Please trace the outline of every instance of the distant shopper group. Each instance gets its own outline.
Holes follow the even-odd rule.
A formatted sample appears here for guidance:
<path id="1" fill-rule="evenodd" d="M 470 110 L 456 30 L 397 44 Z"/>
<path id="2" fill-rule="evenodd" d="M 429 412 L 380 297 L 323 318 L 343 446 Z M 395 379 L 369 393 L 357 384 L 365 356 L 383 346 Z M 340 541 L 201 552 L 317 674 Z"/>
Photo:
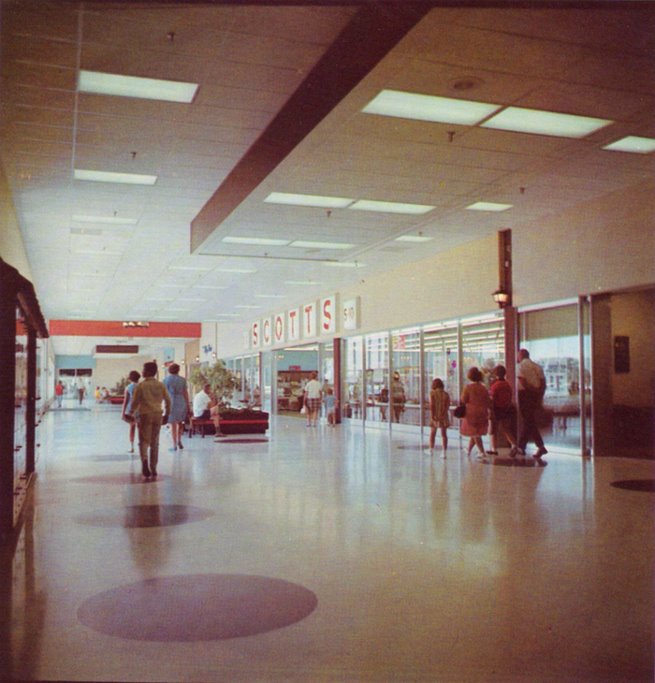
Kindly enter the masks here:
<path id="1" fill-rule="evenodd" d="M 517 411 L 513 401 L 513 391 L 506 379 L 506 368 L 502 365 L 496 366 L 492 372 L 494 378 L 488 390 L 483 381 L 483 373 L 476 367 L 471 367 L 467 374 L 468 383 L 460 396 L 460 434 L 469 437 L 467 452 L 469 456 L 476 447 L 480 457 L 498 454 L 499 439 L 504 438 L 511 447 L 509 456 L 524 455 L 528 443 L 533 440 L 538 450 L 532 455 L 537 460 L 547 453 L 538 425 L 537 420 L 546 388 L 545 376 L 542 367 L 531 360 L 527 349 L 520 349 L 518 355 L 518 409 L 521 419 L 521 430 L 517 440 L 516 436 Z M 450 398 L 441 379 L 437 378 L 433 381 L 430 396 L 430 424 L 429 451 L 434 451 L 437 430 L 441 432 L 442 451 L 445 458 L 447 447 L 447 428 L 450 423 L 449 414 Z M 486 451 L 481 437 L 490 433 L 491 448 Z"/>

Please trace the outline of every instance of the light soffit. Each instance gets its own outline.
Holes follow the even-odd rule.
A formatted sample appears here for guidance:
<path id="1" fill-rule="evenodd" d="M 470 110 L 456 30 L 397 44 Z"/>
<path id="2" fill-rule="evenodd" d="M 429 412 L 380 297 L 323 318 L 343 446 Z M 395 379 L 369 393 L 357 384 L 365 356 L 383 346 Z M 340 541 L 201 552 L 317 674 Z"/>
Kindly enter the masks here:
<path id="1" fill-rule="evenodd" d="M 520 229 L 521 223 L 643 181 L 654 172 L 654 155 L 611 152 L 601 148 L 626 136 L 653 137 L 652 38 L 653 8 L 546 9 L 447 7 L 432 9 L 293 145 L 281 162 L 257 177 L 245 173 L 249 187 L 205 246 L 221 254 L 220 237 L 233 236 L 356 244 L 329 263 L 366 263 L 366 274 L 492 233 L 500 226 Z M 226 259 L 209 255 L 215 270 L 202 272 L 170 271 L 169 266 L 189 257 L 189 224 L 276 118 L 360 7 L 163 6 L 148 9 L 95 3 L 84 11 L 81 65 L 85 69 L 201 83 L 192 105 L 75 93 L 78 20 L 76 3 L 28 1 L 2 4 L 3 83 L 0 150 L 44 313 L 57 318 L 83 309 L 91 317 L 129 319 L 136 291 L 154 299 L 170 296 L 174 301 L 149 301 L 147 311 L 161 320 L 172 307 L 178 320 L 201 320 L 206 307 L 198 299 L 201 285 L 217 287 L 211 314 L 231 313 L 219 302 L 253 305 L 253 291 L 267 292 L 273 279 L 306 280 L 305 263 L 265 261 L 256 248 Z M 456 125 L 400 120 L 360 112 L 384 88 L 519 107 L 591 115 L 617 122 L 583 140 L 565 140 Z M 334 208 L 274 206 L 263 201 L 268 194 L 279 191 L 410 203 L 437 207 L 424 216 L 389 215 Z M 152 188 L 70 181 L 72 167 L 158 176 Z M 328 292 L 361 278 L 361 269 L 346 265 L 319 269 Z M 71 222 L 71 215 L 112 217 L 114 213 L 139 220 L 127 226 Z M 514 204 L 499 216 L 463 209 L 480 200 Z M 281 247 L 291 257 L 336 258 L 320 250 Z M 433 239 L 417 246 L 394 239 L 420 233 Z M 145 253 L 153 267 L 147 275 L 135 266 Z M 298 303 L 287 287 L 287 301 L 270 302 L 276 308 Z M 152 278 L 172 288 L 152 287 Z M 88 226 L 87 234 L 70 231 Z"/>

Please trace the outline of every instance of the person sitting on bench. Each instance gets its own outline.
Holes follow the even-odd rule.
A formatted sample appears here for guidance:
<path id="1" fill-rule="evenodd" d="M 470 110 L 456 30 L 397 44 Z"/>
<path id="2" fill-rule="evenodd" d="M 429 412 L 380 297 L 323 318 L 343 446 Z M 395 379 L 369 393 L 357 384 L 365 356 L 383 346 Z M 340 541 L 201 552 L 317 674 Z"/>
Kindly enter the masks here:
<path id="1" fill-rule="evenodd" d="M 207 383 L 203 386 L 203 391 L 197 393 L 194 398 L 193 403 L 193 415 L 194 419 L 207 420 L 211 419 L 214 424 L 216 436 L 222 436 L 219 425 L 219 410 L 217 402 L 211 394 L 211 385 Z"/>

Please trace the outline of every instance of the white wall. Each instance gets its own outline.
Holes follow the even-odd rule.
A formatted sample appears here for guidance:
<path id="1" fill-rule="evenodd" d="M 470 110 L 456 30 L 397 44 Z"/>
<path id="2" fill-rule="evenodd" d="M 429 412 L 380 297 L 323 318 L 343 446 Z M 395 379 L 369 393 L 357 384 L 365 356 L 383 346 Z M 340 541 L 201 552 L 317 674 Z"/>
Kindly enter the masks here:
<path id="1" fill-rule="evenodd" d="M 655 187 L 651 180 L 635 186 L 627 191 L 616 192 L 550 218 L 530 222 L 513 231 L 513 261 L 514 303 L 518 306 L 570 298 L 583 294 L 615 291 L 629 287 L 655 283 Z"/>
<path id="2" fill-rule="evenodd" d="M 4 170 L 0 163 L 0 257 L 7 263 L 18 270 L 23 277 L 32 282 L 32 273 L 27 258 L 22 237 L 16 216 L 15 209 Z"/>
<path id="3" fill-rule="evenodd" d="M 93 391 L 96 386 L 106 387 L 111 391 L 116 384 L 123 378 L 127 376 L 131 370 L 136 370 L 141 374 L 144 363 L 152 360 L 152 357 L 140 356 L 132 356 L 125 358 L 108 358 L 104 359 L 100 358 L 96 359 L 96 366 L 92 377 Z M 163 368 L 160 366 L 160 379 L 163 379 Z"/>

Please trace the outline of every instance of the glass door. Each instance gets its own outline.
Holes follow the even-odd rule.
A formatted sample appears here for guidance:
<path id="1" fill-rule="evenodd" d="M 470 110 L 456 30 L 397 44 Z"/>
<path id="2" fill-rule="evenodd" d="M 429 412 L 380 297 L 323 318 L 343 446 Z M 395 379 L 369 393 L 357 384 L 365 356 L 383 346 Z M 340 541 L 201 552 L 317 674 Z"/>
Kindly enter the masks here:
<path id="1" fill-rule="evenodd" d="M 390 416 L 393 424 L 420 426 L 421 422 L 420 408 L 421 402 L 421 390 L 420 331 L 415 328 L 392 331 L 392 356 L 390 386 Z"/>
<path id="2" fill-rule="evenodd" d="M 361 336 L 345 338 L 344 342 L 343 365 L 343 378 L 342 397 L 343 401 L 342 416 L 348 419 L 362 421 L 363 417 L 362 401 L 363 389 L 363 340 Z"/>
<path id="3" fill-rule="evenodd" d="M 446 391 L 450 396 L 451 404 L 456 404 L 460 393 L 458 363 L 458 326 L 456 322 L 448 322 L 431 325 L 423 330 L 424 364 L 425 371 L 424 386 L 424 425 L 430 425 L 429 395 L 433 379 L 442 379 Z"/>
<path id="4" fill-rule="evenodd" d="M 577 303 L 552 308 L 520 313 L 519 318 L 520 346 L 529 350 L 531 360 L 541 365 L 545 373 L 547 386 L 543 402 L 543 410 L 540 422 L 540 430 L 547 446 L 552 445 L 560 449 L 581 451 L 581 383 L 579 323 L 578 308 Z M 583 384 L 587 383 L 586 375 Z"/>
<path id="5" fill-rule="evenodd" d="M 389 336 L 387 332 L 367 336 L 365 343 L 365 361 L 366 365 L 365 384 L 365 394 L 366 398 L 365 411 L 365 418 L 367 424 L 380 425 L 388 421 L 389 409 L 389 374 L 388 370 L 389 350 Z"/>

